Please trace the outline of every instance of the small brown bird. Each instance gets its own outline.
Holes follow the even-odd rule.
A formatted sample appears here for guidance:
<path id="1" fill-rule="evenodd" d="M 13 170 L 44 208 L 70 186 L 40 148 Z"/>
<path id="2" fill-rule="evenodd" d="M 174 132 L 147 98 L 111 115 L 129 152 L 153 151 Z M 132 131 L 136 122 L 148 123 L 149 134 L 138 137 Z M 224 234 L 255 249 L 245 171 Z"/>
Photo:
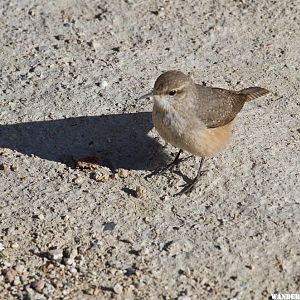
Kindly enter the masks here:
<path id="1" fill-rule="evenodd" d="M 179 71 L 167 71 L 158 77 L 155 83 L 153 91 L 145 96 L 150 96 L 154 98 L 154 103 L 152 116 L 154 125 L 161 137 L 167 142 L 180 149 L 173 162 L 167 165 L 164 170 L 169 169 L 178 164 L 180 153 L 184 150 L 196 156 L 202 157 L 197 175 L 191 182 L 186 184 L 180 193 L 190 193 L 203 173 L 201 170 L 203 164 L 204 158 L 212 156 L 224 148 L 231 138 L 233 121 L 238 113 L 240 112 L 245 103 L 269 93 L 266 89 L 258 87 L 251 87 L 238 91 L 234 91 L 218 88 L 202 86 L 194 83 L 190 76 L 188 76 Z"/>

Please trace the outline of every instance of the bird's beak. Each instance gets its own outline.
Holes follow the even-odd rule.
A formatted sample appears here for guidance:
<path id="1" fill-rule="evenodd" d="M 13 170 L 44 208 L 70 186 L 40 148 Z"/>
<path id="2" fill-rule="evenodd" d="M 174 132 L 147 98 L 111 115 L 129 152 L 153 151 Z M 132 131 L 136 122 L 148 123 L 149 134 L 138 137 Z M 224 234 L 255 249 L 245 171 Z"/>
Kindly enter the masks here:
<path id="1" fill-rule="evenodd" d="M 150 92 L 144 95 L 137 99 L 139 100 L 147 98 L 149 98 L 153 97 L 153 91 Z"/>

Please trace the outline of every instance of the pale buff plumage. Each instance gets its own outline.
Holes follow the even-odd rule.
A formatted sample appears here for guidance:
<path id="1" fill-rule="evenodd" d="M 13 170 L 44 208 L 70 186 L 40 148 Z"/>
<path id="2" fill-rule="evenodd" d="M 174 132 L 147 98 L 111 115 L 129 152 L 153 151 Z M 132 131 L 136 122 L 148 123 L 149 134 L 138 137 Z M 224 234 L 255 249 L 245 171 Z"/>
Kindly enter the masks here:
<path id="1" fill-rule="evenodd" d="M 179 71 L 168 71 L 159 76 L 155 83 L 152 95 L 154 99 L 153 112 L 152 114 L 154 126 L 162 138 L 167 142 L 180 149 L 202 158 L 211 156 L 222 150 L 231 139 L 233 121 L 246 102 L 269 93 L 267 90 L 259 87 L 251 87 L 237 92 L 218 88 L 207 87 L 195 84 L 191 78 Z M 190 191 L 201 174 L 199 169 L 197 177 L 188 186 L 184 191 Z M 179 153 L 174 161 L 178 162 Z"/>

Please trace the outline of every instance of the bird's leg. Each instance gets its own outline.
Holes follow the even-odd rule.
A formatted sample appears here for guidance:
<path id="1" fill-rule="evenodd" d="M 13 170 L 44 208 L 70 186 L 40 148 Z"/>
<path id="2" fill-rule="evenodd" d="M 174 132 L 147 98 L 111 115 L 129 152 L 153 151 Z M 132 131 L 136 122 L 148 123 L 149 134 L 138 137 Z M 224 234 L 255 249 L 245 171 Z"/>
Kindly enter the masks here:
<path id="1" fill-rule="evenodd" d="M 197 175 L 196 176 L 191 182 L 185 184 L 183 188 L 177 195 L 186 194 L 188 194 L 193 190 L 200 178 L 206 171 L 203 171 L 201 170 L 204 162 L 204 158 L 201 158 L 200 164 Z"/>
<path id="2" fill-rule="evenodd" d="M 180 155 L 183 151 L 184 150 L 180 149 L 173 161 L 166 166 L 161 169 L 160 173 L 162 173 L 168 170 L 173 171 L 174 167 L 178 165 L 180 161 L 179 159 Z"/>
<path id="3" fill-rule="evenodd" d="M 179 160 L 180 155 L 183 151 L 184 150 L 180 149 L 173 161 L 165 166 L 166 167 L 159 168 L 155 170 L 149 174 L 145 176 L 145 178 L 149 178 L 153 176 L 158 174 L 162 174 L 166 172 L 168 170 L 173 171 L 174 167 L 179 164 L 180 160 L 180 158 Z"/>

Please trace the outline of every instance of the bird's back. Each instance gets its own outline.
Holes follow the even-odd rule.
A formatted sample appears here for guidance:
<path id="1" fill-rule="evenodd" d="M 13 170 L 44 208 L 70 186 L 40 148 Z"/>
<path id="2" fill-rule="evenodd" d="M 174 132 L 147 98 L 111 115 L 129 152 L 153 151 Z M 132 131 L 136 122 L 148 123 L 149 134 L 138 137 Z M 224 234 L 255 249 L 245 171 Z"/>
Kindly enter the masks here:
<path id="1" fill-rule="evenodd" d="M 269 93 L 266 89 L 255 87 L 248 88 L 237 92 L 229 90 L 219 88 L 207 87 L 199 85 L 196 85 L 197 89 L 197 96 L 195 108 L 195 112 L 198 118 L 201 119 L 208 128 L 214 128 L 223 126 L 231 122 L 241 110 L 245 103 L 246 102 Z"/>

